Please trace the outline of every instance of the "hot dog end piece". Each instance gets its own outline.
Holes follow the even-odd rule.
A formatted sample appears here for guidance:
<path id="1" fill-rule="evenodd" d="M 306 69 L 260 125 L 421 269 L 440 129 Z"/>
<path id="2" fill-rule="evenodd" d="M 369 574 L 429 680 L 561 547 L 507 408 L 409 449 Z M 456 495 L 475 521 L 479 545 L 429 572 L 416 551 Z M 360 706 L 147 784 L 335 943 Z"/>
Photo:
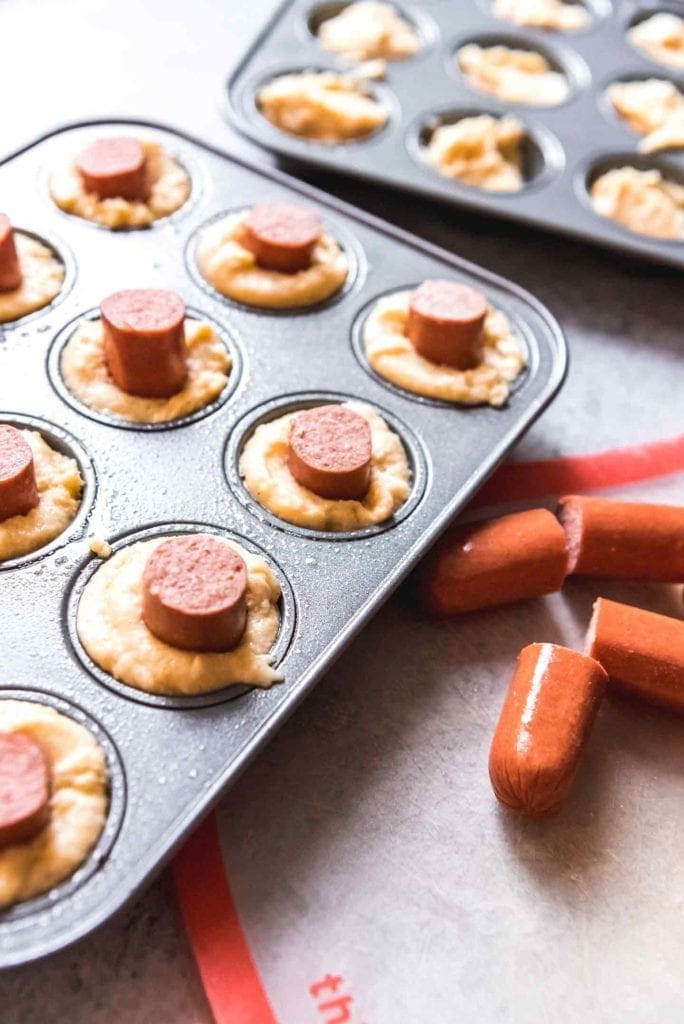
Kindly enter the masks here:
<path id="1" fill-rule="evenodd" d="M 565 578 L 567 561 L 564 531 L 553 514 L 545 509 L 535 509 L 449 530 L 426 558 L 416 574 L 416 584 L 419 601 L 428 612 L 437 615 L 452 615 L 536 597 L 559 590 Z"/>
<path id="2" fill-rule="evenodd" d="M 331 404 L 317 407 L 298 413 L 291 422 L 288 453 L 288 467 L 297 482 L 321 497 L 334 500 L 363 500 L 370 486 L 372 454 L 371 431 L 368 423 L 359 413 L 340 405 Z"/>
<path id="3" fill-rule="evenodd" d="M 586 651 L 604 667 L 612 684 L 636 696 L 684 715 L 684 621 L 602 598 L 597 598 L 587 633 Z"/>
<path id="4" fill-rule="evenodd" d="M 49 816 L 50 779 L 48 763 L 40 746 L 30 736 L 17 732 L 0 732 L 0 848 L 32 839 L 47 823 Z"/>
<path id="5" fill-rule="evenodd" d="M 410 298 L 407 328 L 407 335 L 416 351 L 423 357 L 436 364 L 444 364 L 464 371 L 475 366 L 482 360 L 482 332 L 488 309 L 486 297 L 471 287 L 457 282 L 442 280 L 426 280 L 416 288 Z"/>
<path id="6" fill-rule="evenodd" d="M 78 155 L 75 162 L 86 192 L 93 193 L 101 199 L 119 198 L 131 201 L 146 202 L 149 192 L 145 152 L 140 140 L 127 137 L 97 139 Z"/>
<path id="7" fill-rule="evenodd" d="M 149 630 L 159 639 L 174 647 L 199 652 L 222 652 L 230 650 L 241 641 L 247 622 L 247 567 L 240 555 L 226 543 L 207 535 L 189 535 L 166 540 L 155 549 L 147 561 L 143 575 L 142 617 Z"/>
<path id="8" fill-rule="evenodd" d="M 522 650 L 503 706 L 490 751 L 489 772 L 493 790 L 498 800 L 508 808 L 527 815 L 540 816 L 556 812 L 567 796 L 608 680 L 604 669 L 593 659 L 577 652 L 548 643 L 529 645 Z"/>
<path id="9" fill-rule="evenodd" d="M 12 225 L 6 214 L 0 212 L 0 293 L 12 291 L 18 288 L 22 281 L 22 274 L 17 253 Z"/>
<path id="10" fill-rule="evenodd" d="M 182 298 L 173 292 L 159 289 L 131 289 L 117 292 L 104 299 L 100 307 L 104 339 L 105 357 L 110 374 L 118 387 L 132 395 L 163 398 L 176 394 L 184 387 L 188 374 L 184 324 L 185 306 Z"/>
<path id="11" fill-rule="evenodd" d="M 38 505 L 39 500 L 32 449 L 19 430 L 9 425 L 0 425 L 0 522 L 17 515 L 25 515 Z"/>
<path id="12" fill-rule="evenodd" d="M 569 556 L 569 574 L 575 574 L 675 582 L 684 581 L 684 507 L 614 501 L 602 498 L 571 495 L 561 498 L 557 513 L 566 531 Z"/>
<path id="13" fill-rule="evenodd" d="M 257 264 L 262 268 L 287 273 L 295 273 L 310 266 L 314 248 L 322 234 L 322 225 L 315 212 L 293 204 L 283 203 L 264 203 L 252 206 L 244 223 L 243 246 L 255 255 Z"/>

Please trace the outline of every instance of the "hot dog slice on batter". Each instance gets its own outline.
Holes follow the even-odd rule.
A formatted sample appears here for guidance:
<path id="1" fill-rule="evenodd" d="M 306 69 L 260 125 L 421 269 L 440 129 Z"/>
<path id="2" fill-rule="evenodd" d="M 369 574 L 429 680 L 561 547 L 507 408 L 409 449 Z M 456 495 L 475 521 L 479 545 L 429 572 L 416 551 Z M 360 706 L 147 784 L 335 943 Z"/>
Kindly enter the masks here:
<path id="1" fill-rule="evenodd" d="M 586 649 L 591 656 L 601 663 L 613 684 L 642 698 L 684 714 L 684 621 L 605 599 L 597 598 L 587 634 Z"/>
<path id="2" fill-rule="evenodd" d="M 472 368 L 480 362 L 482 357 L 481 337 L 488 308 L 487 300 L 481 293 L 466 285 L 446 280 L 427 280 L 416 288 L 410 298 L 407 328 L 407 336 L 418 353 L 432 362 L 451 366 L 461 370 Z"/>
<path id="3" fill-rule="evenodd" d="M 183 300 L 174 292 L 158 289 L 133 289 L 116 292 L 102 301 L 100 308 L 104 337 L 105 356 L 110 373 L 118 387 L 130 394 L 145 397 L 168 397 L 180 391 L 186 383 L 188 373 L 184 326 L 185 308 Z"/>
<path id="4" fill-rule="evenodd" d="M 370 484 L 372 451 L 371 432 L 367 420 L 353 410 L 336 404 L 315 407 L 299 413 L 292 420 L 289 440 L 288 466 L 297 482 L 322 497 L 334 500 L 363 500 Z"/>
<path id="5" fill-rule="evenodd" d="M 242 638 L 247 623 L 247 570 L 244 560 L 232 547 L 214 537 L 206 535 L 188 535 L 167 540 L 155 549 L 147 561 L 143 575 L 143 594 L 142 617 L 149 630 L 160 639 L 172 646 L 186 650 L 212 652 L 226 651 L 236 646 Z"/>
<path id="6" fill-rule="evenodd" d="M 29 736 L 16 732 L 0 732 L 0 847 L 29 840 L 41 830 L 47 822 L 49 814 L 49 768 L 41 747 Z"/>
<path id="7" fill-rule="evenodd" d="M 449 530 L 423 562 L 416 575 L 418 597 L 426 610 L 437 615 L 448 615 L 467 612 L 543 595 L 560 589 L 565 578 L 567 558 L 564 532 L 554 515 L 546 509 L 535 509 Z"/>
<path id="8" fill-rule="evenodd" d="M 243 246 L 255 255 L 258 267 L 288 273 L 295 273 L 310 266 L 313 251 L 322 234 L 323 228 L 319 219 L 313 211 L 293 204 L 283 203 L 265 203 L 252 206 L 244 223 Z"/>
<path id="9" fill-rule="evenodd" d="M 530 644 L 522 650 L 502 710 L 490 750 L 489 773 L 496 798 L 508 808 L 532 816 L 540 816 L 557 811 L 567 795 L 602 697 L 607 679 L 604 669 L 592 658 L 553 644 Z"/>
<path id="10" fill-rule="evenodd" d="M 137 139 L 126 137 L 97 139 L 76 157 L 76 167 L 82 179 L 85 190 L 95 194 L 101 199 L 118 198 L 134 201 L 146 201 L 148 197 L 148 187 L 146 169 L 146 159 L 143 146 Z"/>
<path id="11" fill-rule="evenodd" d="M 613 501 L 606 499 L 573 495 L 561 498 L 558 513 L 566 532 L 569 556 L 568 573 L 573 574 L 678 582 L 684 580 L 684 507 Z"/>
<path id="12" fill-rule="evenodd" d="M 0 425 L 0 522 L 17 515 L 25 515 L 38 505 L 39 500 L 32 449 L 18 430 L 10 425 Z"/>
<path id="13" fill-rule="evenodd" d="M 8 292 L 17 289 L 22 281 L 22 274 L 18 259 L 14 237 L 14 233 L 8 216 L 0 212 L 0 292 Z"/>

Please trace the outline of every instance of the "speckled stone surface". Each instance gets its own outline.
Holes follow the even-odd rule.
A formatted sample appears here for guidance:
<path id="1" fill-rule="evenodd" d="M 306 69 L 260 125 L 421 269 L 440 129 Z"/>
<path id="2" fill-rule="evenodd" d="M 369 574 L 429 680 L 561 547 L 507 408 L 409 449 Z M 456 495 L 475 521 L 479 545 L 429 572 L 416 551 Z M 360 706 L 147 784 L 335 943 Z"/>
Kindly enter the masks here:
<path id="1" fill-rule="evenodd" d="M 655 439 L 681 431 L 681 405 L 674 402 L 678 382 L 672 375 L 673 358 L 681 348 L 681 277 L 655 268 L 639 268 L 610 255 L 567 242 L 446 211 L 416 199 L 381 194 L 379 190 L 310 175 L 308 179 L 522 284 L 549 306 L 566 329 L 571 351 L 571 370 L 562 395 L 520 445 L 514 457 L 539 458 Z M 252 0 L 248 5 L 216 0 L 147 0 L 143 5 L 132 0 L 4 0 L 0 5 L 0 38 L 4 41 L 0 83 L 3 95 L 21 94 L 21 104 L 3 107 L 1 147 L 7 152 L 68 119 L 109 115 L 159 118 L 242 154 L 258 152 L 229 131 L 218 110 L 223 79 L 274 6 L 273 0 Z M 136 904 L 82 944 L 49 960 L 0 976 L 0 1022 L 6 1024 L 209 1024 L 211 1016 L 180 924 L 168 875 L 164 875 Z M 344 705 L 334 714 L 326 707 L 344 688 L 345 676 L 360 702 L 361 673 L 366 663 L 378 666 L 376 652 L 385 645 L 391 653 L 393 631 L 410 632 L 413 614 L 394 601 L 340 667 L 283 733 L 264 761 L 246 773 L 223 807 L 223 823 L 237 801 L 258 800 L 279 757 L 278 775 L 306 798 L 308 759 L 298 755 L 300 729 L 337 729 Z M 459 653 L 458 629 L 444 632 L 430 664 L 430 678 L 453 679 Z M 322 806 L 322 831 L 333 850 L 336 836 L 330 809 Z M 611 397 L 609 383 L 613 374 L 631 376 L 635 385 Z M 426 642 L 436 627 L 415 621 L 415 636 Z M 38 70 L 39 83 L 26 88 L 27 61 Z M 399 668 L 389 652 L 385 670 L 388 681 Z M 268 818 L 246 816 L 245 823 L 259 829 Z M 231 852 L 243 843 L 240 833 L 231 836 Z M 237 877 L 238 895 L 246 899 L 245 881 Z M 246 849 L 256 844 L 254 834 L 245 836 Z"/>

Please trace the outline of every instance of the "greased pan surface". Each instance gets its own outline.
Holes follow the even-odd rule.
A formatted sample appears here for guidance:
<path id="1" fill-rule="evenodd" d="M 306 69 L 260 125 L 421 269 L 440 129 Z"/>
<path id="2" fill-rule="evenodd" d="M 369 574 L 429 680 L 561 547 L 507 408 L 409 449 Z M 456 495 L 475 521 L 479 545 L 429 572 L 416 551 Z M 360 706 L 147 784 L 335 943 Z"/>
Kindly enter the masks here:
<path id="1" fill-rule="evenodd" d="M 638 153 L 639 136 L 621 122 L 605 96 L 611 82 L 653 77 L 668 79 L 682 87 L 682 75 L 646 57 L 629 44 L 626 33 L 631 25 L 656 11 L 667 10 L 684 15 L 682 4 L 642 0 L 586 0 L 593 17 L 592 25 L 579 32 L 550 32 L 518 26 L 493 16 L 491 0 L 399 0 L 394 6 L 416 26 L 425 45 L 413 58 L 387 63 L 387 80 L 371 85 L 391 111 L 387 125 L 368 139 L 334 147 L 299 139 L 276 128 L 259 112 L 254 98 L 259 87 L 278 74 L 300 70 L 350 69 L 350 64 L 321 48 L 310 26 L 342 9 L 346 4 L 312 0 L 285 0 L 228 80 L 225 97 L 228 116 L 242 133 L 272 152 L 300 163 L 420 194 L 462 209 L 498 216 L 570 236 L 644 259 L 684 268 L 684 241 L 657 240 L 631 231 L 597 214 L 590 205 L 588 186 L 599 173 L 628 164 L 640 169 L 657 168 L 684 185 L 684 160 L 679 149 L 648 155 Z M 421 140 L 430 125 L 462 115 L 511 113 L 526 126 L 531 143 L 524 157 L 531 170 L 530 179 L 518 193 L 492 193 L 444 177 L 426 163 L 421 154 Z M 456 50 L 466 42 L 501 43 L 513 47 L 539 50 L 552 65 L 563 68 L 571 84 L 571 97 L 558 106 L 545 107 L 506 103 L 470 87 L 456 65 Z"/>
<path id="2" fill-rule="evenodd" d="M 105 747 L 112 780 L 112 810 L 100 845 L 75 877 L 49 894 L 0 915 L 0 965 L 27 962 L 76 940 L 110 916 L 141 888 L 311 688 L 559 389 L 566 369 L 566 345 L 556 322 L 539 303 L 519 288 L 277 172 L 264 172 L 158 125 L 106 121 L 62 128 L 7 159 L 0 167 L 0 193 L 16 227 L 46 237 L 67 263 L 67 288 L 51 307 L 0 330 L 0 421 L 39 426 L 56 447 L 76 452 L 87 485 L 83 511 L 69 530 L 42 553 L 0 566 L 2 654 L 0 695 L 45 700 L 90 723 Z M 205 529 L 227 535 L 267 555 L 283 587 L 282 625 L 275 652 L 286 681 L 266 691 L 235 687 L 197 698 L 153 697 L 118 683 L 95 667 L 80 646 L 73 621 L 79 593 L 100 561 L 89 551 L 87 536 L 105 536 L 115 549 L 143 537 Z M 235 358 L 235 375 L 226 394 L 201 416 L 167 429 L 121 428 L 70 403 L 59 380 L 58 352 L 69 327 L 114 289 L 155 285 L 178 290 L 193 311 L 212 320 L 227 340 Z M 273 412 L 343 395 L 357 397 L 377 407 L 403 439 L 412 464 L 414 488 L 405 508 L 385 528 L 353 535 L 321 535 L 292 528 L 261 511 L 241 487 L 234 462 L 246 431 Z M 374 297 L 428 277 L 447 274 L 478 286 L 511 317 L 528 350 L 529 366 L 504 409 L 466 408 L 419 401 L 382 383 L 363 366 L 354 347 L 355 323 Z M 298 314 L 255 311 L 216 296 L 191 269 L 197 229 L 222 211 L 266 199 L 289 199 L 315 206 L 348 251 L 354 270 L 349 286 L 334 301 Z M 54 162 L 100 132 L 118 130 L 161 141 L 191 172 L 194 187 L 188 206 L 151 229 L 113 233 L 58 211 L 47 194 L 46 175 Z"/>

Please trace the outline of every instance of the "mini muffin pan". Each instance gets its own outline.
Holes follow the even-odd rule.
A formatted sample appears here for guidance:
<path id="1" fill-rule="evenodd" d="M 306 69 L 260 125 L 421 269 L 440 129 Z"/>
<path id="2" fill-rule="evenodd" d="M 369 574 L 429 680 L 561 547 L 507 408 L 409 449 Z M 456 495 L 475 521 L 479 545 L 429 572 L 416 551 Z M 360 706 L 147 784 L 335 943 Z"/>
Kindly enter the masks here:
<path id="1" fill-rule="evenodd" d="M 657 168 L 667 177 L 684 184 L 684 157 L 679 149 L 644 156 L 637 151 L 640 138 L 613 110 L 605 91 L 613 82 L 654 77 L 668 79 L 684 90 L 683 75 L 650 59 L 631 45 L 626 34 L 631 26 L 660 10 L 684 15 L 683 5 L 651 0 L 583 0 L 593 21 L 579 32 L 559 32 L 528 28 L 494 17 L 492 0 L 400 0 L 392 5 L 416 28 L 423 48 L 412 58 L 388 63 L 386 80 L 369 87 L 389 109 L 387 125 L 364 139 L 336 146 L 300 139 L 275 127 L 260 112 L 255 98 L 260 87 L 282 73 L 309 70 L 351 70 L 354 65 L 321 47 L 315 33 L 322 20 L 340 12 L 350 1 L 285 0 L 227 82 L 224 98 L 227 115 L 240 131 L 256 143 L 290 161 L 408 191 L 461 208 L 559 232 L 636 257 L 684 268 L 684 241 L 653 239 L 629 230 L 594 212 L 588 192 L 595 178 L 612 167 L 631 165 L 640 169 Z M 492 193 L 443 176 L 425 161 L 425 146 L 437 125 L 484 113 L 499 117 L 508 113 L 521 120 L 527 132 L 523 147 L 523 170 L 527 182 L 517 193 Z M 536 50 L 544 55 L 553 69 L 565 72 L 571 95 L 560 105 L 549 107 L 507 103 L 471 87 L 456 65 L 456 51 L 467 42 Z"/>
<path id="2" fill-rule="evenodd" d="M 14 225 L 52 239 L 57 252 L 74 254 L 69 292 L 45 311 L 0 329 L 0 421 L 37 427 L 50 443 L 77 456 L 86 485 L 81 513 L 63 536 L 32 557 L 0 565 L 3 605 L 1 699 L 22 691 L 84 717 L 105 745 L 111 776 L 112 809 L 103 840 L 75 877 L 44 896 L 0 914 L 0 965 L 15 965 L 54 951 L 81 937 L 135 896 L 400 582 L 559 389 L 566 369 L 566 347 L 556 322 L 536 300 L 512 284 L 281 174 L 257 169 L 159 125 L 111 121 L 72 125 L 46 136 L 0 164 L 0 194 Z M 102 562 L 91 552 L 89 538 L 106 538 L 116 550 L 140 539 L 198 531 L 228 536 L 267 558 L 282 585 L 281 626 L 272 654 L 285 680 L 266 690 L 237 686 L 194 697 L 158 697 L 118 683 L 91 662 L 78 639 L 74 620 L 83 587 Z M 235 360 L 228 389 L 205 413 L 152 430 L 96 415 L 72 400 L 60 380 L 59 356 L 66 337 L 110 292 L 127 287 L 167 287 L 182 294 L 193 316 L 208 317 L 232 349 Z M 291 410 L 354 397 L 375 407 L 403 440 L 412 470 L 412 493 L 394 518 L 378 528 L 343 535 L 293 528 L 264 511 L 241 484 L 236 465 L 245 440 L 258 423 Z M 375 298 L 427 278 L 446 276 L 473 284 L 507 313 L 527 353 L 528 366 L 503 409 L 422 402 L 380 380 L 356 357 L 354 327 Z M 265 200 L 287 200 L 312 205 L 351 256 L 350 284 L 333 301 L 290 313 L 247 307 L 225 299 L 198 278 L 193 262 L 197 233 L 223 211 Z M 57 210 L 46 191 L 47 172 L 54 162 L 99 134 L 131 133 L 163 142 L 193 174 L 193 204 L 146 230 L 106 231 Z"/>

